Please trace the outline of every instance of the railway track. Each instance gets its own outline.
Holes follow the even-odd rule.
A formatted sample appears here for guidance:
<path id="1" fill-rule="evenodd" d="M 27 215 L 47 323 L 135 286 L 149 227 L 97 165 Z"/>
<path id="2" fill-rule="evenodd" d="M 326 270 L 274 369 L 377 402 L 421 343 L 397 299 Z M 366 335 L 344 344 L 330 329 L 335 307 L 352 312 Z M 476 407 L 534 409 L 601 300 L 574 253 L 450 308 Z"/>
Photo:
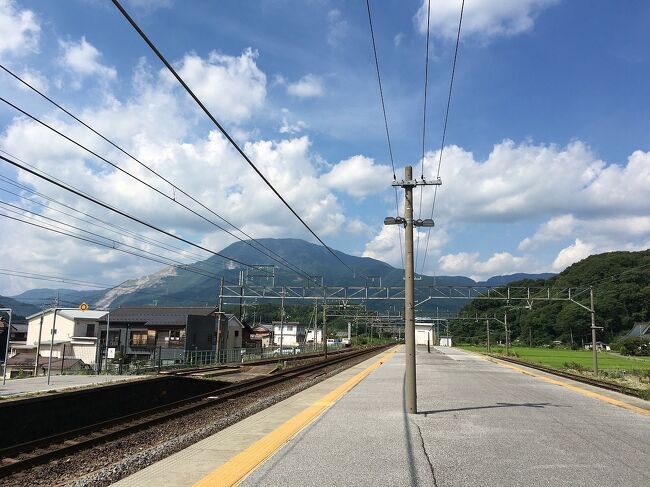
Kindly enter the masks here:
<path id="1" fill-rule="evenodd" d="M 0 478 L 90 447 L 108 441 L 112 440 L 193 412 L 204 408 L 236 399 L 245 395 L 298 377 L 323 375 L 322 369 L 358 357 L 380 351 L 389 346 L 380 346 L 366 349 L 340 353 L 333 357 L 318 362 L 285 369 L 270 376 L 251 379 L 217 389 L 211 392 L 194 396 L 162 406 L 153 408 L 55 435 L 16 445 L 0 450 Z"/>
<path id="2" fill-rule="evenodd" d="M 643 391 L 625 386 L 576 374 L 569 372 L 560 370 L 542 365 L 493 354 L 484 354 L 493 358 L 538 370 L 554 375 L 601 388 L 644 399 L 646 398 Z"/>

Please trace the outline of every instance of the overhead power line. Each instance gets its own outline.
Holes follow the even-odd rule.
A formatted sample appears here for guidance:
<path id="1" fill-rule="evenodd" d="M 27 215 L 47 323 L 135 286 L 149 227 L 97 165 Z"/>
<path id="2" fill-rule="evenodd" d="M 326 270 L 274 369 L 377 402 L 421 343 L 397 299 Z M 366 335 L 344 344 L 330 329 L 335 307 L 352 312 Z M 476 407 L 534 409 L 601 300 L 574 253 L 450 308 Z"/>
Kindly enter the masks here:
<path id="1" fill-rule="evenodd" d="M 169 266 L 178 268 L 213 279 L 219 277 L 213 274 L 210 274 L 195 270 L 192 266 L 184 265 L 172 265 L 165 261 L 154 257 L 146 256 L 130 250 L 116 247 L 113 245 L 78 235 L 58 229 L 9 215 L 0 213 L 0 217 L 2 217 L 19 222 L 65 236 L 77 239 L 82 241 L 128 254 Z"/>
<path id="2" fill-rule="evenodd" d="M 454 82 L 461 34 L 465 0 L 462 0 L 459 18 L 455 48 L 448 93 L 446 108 L 445 112 L 443 129 L 439 154 L 437 170 L 437 177 L 440 177 L 441 166 L 447 131 Z M 422 263 L 421 271 L 423 274 L 429 246 L 431 232 L 431 228 L 429 228 L 427 235 L 424 257 Z M 436 186 L 434 190 L 434 194 L 433 198 L 430 218 L 433 219 L 434 215 L 438 187 Z"/>
<path id="3" fill-rule="evenodd" d="M 344 262 L 315 232 L 302 218 L 271 183 L 224 128 L 217 120 L 158 49 L 134 20 L 123 7 L 118 0 L 112 0 L 113 3 L 120 12 L 131 25 L 150 48 L 196 103 L 223 135 L 255 172 L 300 222 L 317 240 L 325 249 L 354 274 L 354 269 Z"/>
<path id="4" fill-rule="evenodd" d="M 430 33 L 430 18 L 431 0 L 428 0 L 427 15 L 427 28 L 426 37 L 425 60 L 424 94 L 423 111 L 422 137 L 421 158 L 421 179 L 424 179 L 425 144 L 426 136 L 427 101 L 428 89 L 428 76 Z M 418 218 L 421 218 L 424 186 L 420 186 L 420 192 L 419 201 Z M 416 270 L 419 258 L 420 236 L 418 231 L 418 237 L 416 242 L 415 265 Z"/>
<path id="5" fill-rule="evenodd" d="M 125 150 L 117 144 L 85 122 L 76 116 L 64 107 L 26 81 L 6 67 L 0 64 L 0 68 L 21 83 L 33 91 L 63 112 L 95 134 L 128 157 L 168 184 L 175 190 L 182 194 L 194 202 L 249 239 L 249 242 L 234 234 L 215 223 L 209 220 L 208 221 L 215 226 L 238 240 L 250 246 L 276 262 L 305 277 L 309 280 L 310 277 L 308 273 L 296 265 L 290 262 L 279 254 L 266 246 L 213 210 L 191 195 L 158 172 Z M 155 190 L 178 204 L 181 204 L 174 198 L 170 198 L 165 193 Z M 253 245 L 252 242 L 259 246 L 268 252 L 268 254 Z M 138 178 L 136 178 L 141 183 L 146 184 Z M 269 254 L 273 254 L 276 258 L 273 257 Z"/>
<path id="6" fill-rule="evenodd" d="M 229 261 L 248 267 L 249 265 L 236 259 L 228 257 L 184 238 L 174 234 L 116 208 L 95 198 L 75 189 L 70 186 L 29 168 L 0 154 L 0 159 L 20 169 L 52 184 L 73 194 L 111 211 L 160 233 L 194 247 Z"/>
<path id="7" fill-rule="evenodd" d="M 0 275 L 5 275 L 15 277 L 27 278 L 37 280 L 56 282 L 81 286 L 94 287 L 101 289 L 111 289 L 118 286 L 114 285 L 103 284 L 86 281 L 64 277 L 54 276 L 10 269 L 0 268 Z"/>
<path id="8" fill-rule="evenodd" d="M 396 173 L 391 142 L 382 86 L 380 71 L 373 26 L 370 4 L 370 0 L 366 0 L 369 24 L 372 44 L 376 70 L 383 116 L 388 147 L 394 182 L 396 179 Z M 404 267 L 404 254 L 402 245 L 401 228 L 402 227 L 398 226 L 398 238 L 400 249 L 400 255 L 402 263 L 402 267 Z M 396 208 L 396 215 L 399 215 L 399 207 L 397 187 L 394 187 Z"/>

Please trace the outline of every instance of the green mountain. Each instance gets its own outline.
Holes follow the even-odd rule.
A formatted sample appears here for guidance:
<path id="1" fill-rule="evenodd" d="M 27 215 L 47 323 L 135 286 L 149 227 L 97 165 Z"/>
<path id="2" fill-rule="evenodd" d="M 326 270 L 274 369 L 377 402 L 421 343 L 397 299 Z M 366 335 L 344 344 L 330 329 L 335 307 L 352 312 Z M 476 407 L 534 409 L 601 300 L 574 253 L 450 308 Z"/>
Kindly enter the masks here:
<path id="1" fill-rule="evenodd" d="M 221 254 L 250 265 L 273 266 L 272 271 L 266 268 L 246 273 L 246 284 L 251 285 L 269 285 L 271 280 L 261 274 L 272 272 L 274 280 L 276 286 L 309 286 L 308 276 L 316 277 L 328 286 L 362 286 L 366 285 L 403 286 L 403 271 L 376 259 L 355 256 L 334 250 L 339 260 L 321 246 L 298 239 L 258 239 L 260 243 L 272 251 L 271 255 L 264 248 L 262 253 L 243 242 L 237 242 L 222 250 Z M 237 265 L 227 265 L 222 258 L 214 256 L 193 265 L 216 277 L 201 275 L 179 268 L 168 267 L 156 273 L 127 281 L 112 289 L 100 291 L 80 291 L 41 289 L 28 291 L 15 298 L 31 302 L 50 302 L 58 293 L 62 303 L 67 306 L 75 306 L 84 301 L 96 307 L 131 305 L 187 306 L 192 305 L 204 306 L 217 304 L 221 276 L 228 282 L 237 285 L 242 267 Z M 435 277 L 422 275 L 416 283 L 417 288 L 431 285 L 446 286 L 464 286 L 477 284 L 474 280 L 463 276 L 439 276 Z M 447 300 L 437 303 L 433 299 L 417 309 L 424 311 L 435 311 L 437 305 L 442 310 L 456 310 L 465 304 L 466 300 Z M 505 283 L 521 277 L 547 277 L 548 275 L 532 275 L 519 274 L 511 276 L 496 276 L 487 283 Z M 285 259 L 302 270 L 303 276 L 279 264 L 275 259 Z M 369 305 L 374 308 L 387 308 L 392 305 L 399 309 L 402 304 L 396 301 L 391 303 L 375 302 Z"/>
<path id="2" fill-rule="evenodd" d="M 23 318 L 32 314 L 39 312 L 40 308 L 31 304 L 24 303 L 10 297 L 0 296 L 0 308 L 12 308 L 13 318 Z"/>
<path id="3" fill-rule="evenodd" d="M 610 341 L 631 329 L 635 322 L 650 321 L 650 250 L 636 252 L 612 252 L 594 255 L 572 265 L 559 274 L 547 280 L 523 280 L 511 282 L 509 286 L 551 286 L 559 288 L 593 286 L 596 324 L 605 328 L 597 334 L 599 340 Z M 508 313 L 508 322 L 513 342 L 517 340 L 542 344 L 557 340 L 578 345 L 591 340 L 590 329 L 590 312 L 571 302 L 537 302 L 533 304 L 532 309 L 511 309 Z M 486 335 L 485 320 L 475 320 L 451 322 L 450 331 L 459 338 L 484 340 Z M 496 315 L 503 321 L 504 302 L 474 300 L 460 311 L 461 315 Z M 503 325 L 492 322 L 493 338 L 503 340 L 505 336 Z M 589 306 L 589 292 L 575 299 Z"/>

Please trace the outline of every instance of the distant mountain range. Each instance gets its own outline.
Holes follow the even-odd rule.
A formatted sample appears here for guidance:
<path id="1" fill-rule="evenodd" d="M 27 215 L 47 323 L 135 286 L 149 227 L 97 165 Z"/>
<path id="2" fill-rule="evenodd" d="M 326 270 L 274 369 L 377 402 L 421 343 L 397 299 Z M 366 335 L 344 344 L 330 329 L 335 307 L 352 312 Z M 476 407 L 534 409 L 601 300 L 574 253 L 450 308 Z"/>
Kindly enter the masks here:
<path id="1" fill-rule="evenodd" d="M 127 281 L 114 288 L 107 290 L 80 291 L 65 289 L 33 289 L 10 298 L 26 303 L 24 310 L 38 310 L 42 304 L 48 303 L 58 296 L 61 303 L 66 306 L 75 306 L 84 301 L 96 307 L 131 305 L 164 305 L 175 306 L 216 304 L 219 291 L 219 279 L 222 275 L 228 282 L 238 282 L 241 268 L 225 264 L 223 259 L 215 256 L 193 265 L 219 277 L 207 277 L 180 268 L 168 267 L 156 273 Z M 365 275 L 372 279 L 370 284 L 397 286 L 403 285 L 403 271 L 376 259 L 354 256 L 334 250 L 345 266 L 321 246 L 298 239 L 258 239 L 258 241 L 273 252 L 276 259 L 285 259 L 309 276 L 319 276 L 327 286 L 355 286 L 368 284 Z M 221 254 L 248 264 L 259 265 L 274 265 L 275 286 L 307 285 L 307 279 L 281 265 L 269 256 L 259 252 L 244 242 L 237 242 L 224 249 Z M 546 279 L 555 275 L 548 273 L 538 274 L 515 274 L 507 276 L 495 276 L 480 284 L 465 276 L 421 276 L 417 286 L 440 285 L 473 285 L 477 284 L 502 285 L 523 279 Z M 268 280 L 262 277 L 248 277 L 260 284 Z M 5 298 L 0 297 L 0 304 L 9 303 Z M 353 274 L 346 265 L 355 270 Z"/>

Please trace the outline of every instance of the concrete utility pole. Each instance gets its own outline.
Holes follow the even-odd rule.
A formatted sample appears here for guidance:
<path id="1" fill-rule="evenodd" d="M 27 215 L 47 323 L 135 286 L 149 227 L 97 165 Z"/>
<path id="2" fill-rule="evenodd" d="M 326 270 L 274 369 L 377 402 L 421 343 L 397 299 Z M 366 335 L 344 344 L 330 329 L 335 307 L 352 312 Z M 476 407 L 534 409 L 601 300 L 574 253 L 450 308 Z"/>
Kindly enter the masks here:
<path id="1" fill-rule="evenodd" d="M 323 335 L 322 339 L 323 339 L 324 354 L 324 358 L 327 359 L 328 355 L 327 333 L 327 316 L 326 307 L 327 309 L 326 301 L 324 301 L 323 308 Z"/>
<path id="2" fill-rule="evenodd" d="M 50 349 L 49 354 L 48 361 L 47 384 L 50 385 L 51 375 L 51 367 L 52 363 L 53 347 L 54 337 L 56 333 L 56 323 L 57 313 L 59 309 L 56 307 L 54 310 L 53 321 L 51 331 Z M 57 300 L 57 305 L 58 307 L 58 298 Z"/>
<path id="3" fill-rule="evenodd" d="M 595 324 L 595 312 L 593 294 L 593 289 L 590 289 L 590 304 L 591 324 L 592 340 L 593 360 L 593 364 L 594 374 L 598 376 L 598 362 L 596 342 L 596 331 L 598 328 Z"/>
<path id="4" fill-rule="evenodd" d="M 34 377 L 38 377 L 38 371 L 40 352 L 42 331 L 45 309 L 43 306 L 40 318 L 39 327 L 38 338 L 36 352 L 34 372 Z"/>
<path id="5" fill-rule="evenodd" d="M 8 314 L 8 321 L 6 338 L 5 351 L 4 365 L 3 372 L 3 385 L 5 385 L 8 368 L 9 350 L 9 346 L 11 330 L 12 316 L 12 308 L 0 308 L 0 311 L 7 312 Z"/>
<path id="6" fill-rule="evenodd" d="M 510 355 L 509 354 L 509 339 L 508 334 L 507 315 L 507 310 L 504 314 L 504 320 L 505 334 L 505 338 L 506 356 Z"/>
<path id="7" fill-rule="evenodd" d="M 218 305 L 218 318 L 216 340 L 216 345 L 215 349 L 216 355 L 216 359 L 217 363 L 220 363 L 221 339 L 221 328 L 223 313 L 223 295 L 224 281 L 224 277 L 221 277 L 220 282 L 220 289 Z"/>
<path id="8" fill-rule="evenodd" d="M 487 353 L 490 353 L 490 334 L 489 319 L 486 319 L 487 340 Z"/>
<path id="9" fill-rule="evenodd" d="M 407 412 L 413 414 L 417 413 L 416 369 L 415 324 L 414 281 L 413 234 L 414 226 L 434 227 L 433 219 L 413 221 L 413 188 L 417 186 L 432 185 L 442 185 L 440 179 L 428 181 L 423 178 L 414 181 L 412 166 L 405 166 L 404 181 L 393 181 L 392 185 L 404 188 L 405 194 L 405 213 L 404 218 L 396 217 L 389 217 L 384 220 L 384 224 L 403 224 L 405 228 L 405 311 L 404 315 L 405 327 L 405 340 L 406 356 L 405 399 Z"/>
<path id="10" fill-rule="evenodd" d="M 284 355 L 283 354 L 283 342 L 284 320 L 284 305 L 285 289 L 283 286 L 281 297 L 281 307 L 280 328 L 280 356 Z"/>

